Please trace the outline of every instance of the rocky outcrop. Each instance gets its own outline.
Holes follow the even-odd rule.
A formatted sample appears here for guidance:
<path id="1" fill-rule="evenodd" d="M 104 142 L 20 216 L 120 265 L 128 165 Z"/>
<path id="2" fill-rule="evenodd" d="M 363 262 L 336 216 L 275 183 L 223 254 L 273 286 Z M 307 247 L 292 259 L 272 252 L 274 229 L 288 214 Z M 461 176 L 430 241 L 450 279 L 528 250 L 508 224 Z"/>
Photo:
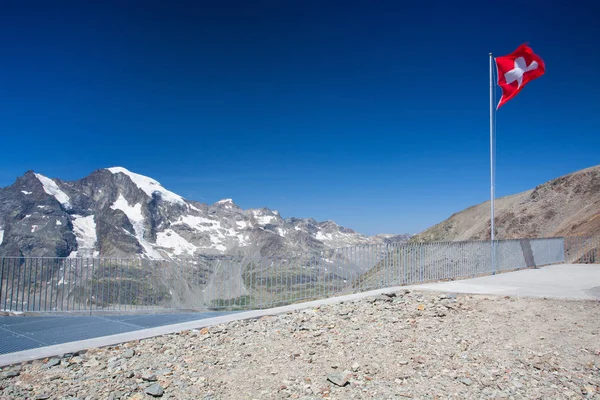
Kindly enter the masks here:
<path id="1" fill-rule="evenodd" d="M 497 199 L 495 205 L 496 239 L 528 238 L 562 236 L 600 236 L 600 166 L 595 166 L 557 178 L 525 192 Z M 478 240 L 490 238 L 490 205 L 488 201 L 459 212 L 442 222 L 414 236 L 411 240 L 417 242 Z"/>

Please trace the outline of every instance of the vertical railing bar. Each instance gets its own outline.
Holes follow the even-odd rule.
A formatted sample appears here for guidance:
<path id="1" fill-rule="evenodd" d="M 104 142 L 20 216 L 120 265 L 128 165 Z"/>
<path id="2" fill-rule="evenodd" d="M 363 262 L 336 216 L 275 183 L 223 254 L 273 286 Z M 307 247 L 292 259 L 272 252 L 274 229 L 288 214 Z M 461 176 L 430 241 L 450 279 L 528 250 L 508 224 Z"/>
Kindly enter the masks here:
<path id="1" fill-rule="evenodd" d="M 32 272 L 33 268 L 32 266 L 34 259 L 30 258 L 29 261 L 29 267 L 25 269 L 29 269 L 29 274 L 27 282 L 27 311 L 30 311 L 31 297 L 31 292 Z"/>
<path id="2" fill-rule="evenodd" d="M 61 304 L 61 309 L 64 309 L 64 299 L 65 291 L 66 291 L 67 298 L 66 305 L 66 310 L 69 311 L 69 297 L 71 288 L 72 272 L 72 267 L 73 259 L 70 258 L 68 263 L 69 266 L 68 279 L 63 282 L 63 304 Z M 69 288 L 65 290 L 65 286 Z M 77 258 L 74 260 L 77 261 Z M 65 267 L 66 269 L 66 264 Z"/>
<path id="3" fill-rule="evenodd" d="M 145 298 L 143 298 L 144 302 L 140 296 L 140 289 L 141 287 L 143 291 L 143 286 L 144 282 L 143 277 L 141 266 L 139 262 L 139 259 L 135 259 L 131 261 L 135 261 L 134 274 L 138 275 L 134 281 L 136 284 L 136 294 L 135 309 L 137 310 L 142 306 L 145 301 Z"/>
<path id="4" fill-rule="evenodd" d="M 69 284 L 67 292 L 67 312 L 69 309 L 69 297 L 73 297 L 73 301 L 75 301 L 75 296 L 71 296 L 71 283 L 73 280 L 73 261 L 72 259 L 69 263 Z M 74 260 L 75 262 L 75 269 L 77 269 L 77 265 L 78 261 L 82 258 L 79 257 Z M 73 303 L 73 307 L 70 308 L 74 311 L 75 311 L 75 303 Z"/>
<path id="5" fill-rule="evenodd" d="M 99 259 L 92 258 L 92 262 L 90 274 L 90 296 L 89 300 L 90 310 L 90 316 L 94 309 L 94 302 L 97 308 L 98 287 L 94 283 L 98 280 L 96 279 L 94 274 L 96 265 L 96 260 L 100 264 L 102 259 L 98 258 Z"/>
<path id="6" fill-rule="evenodd" d="M 21 262 L 19 261 L 18 267 L 19 269 L 17 275 L 17 290 L 14 302 L 15 302 L 15 311 L 19 311 L 18 305 L 19 301 L 19 293 L 21 277 Z M 26 262 L 26 259 L 22 259 L 25 260 Z"/>
<path id="7" fill-rule="evenodd" d="M 120 277 L 116 277 L 117 295 L 117 303 L 118 311 L 122 310 L 121 309 L 121 303 L 122 301 L 121 296 L 123 281 L 123 263 L 126 262 L 126 258 L 125 260 L 120 260 L 117 264 L 117 273 Z"/>
<path id="8" fill-rule="evenodd" d="M 132 283 L 131 269 L 132 259 L 130 258 L 126 260 L 127 266 L 127 296 L 125 310 L 131 310 L 133 305 L 132 290 L 133 292 Z"/>
<path id="9" fill-rule="evenodd" d="M 5 258 L 3 257 L 1 258 L 0 269 L 0 303 L 2 303 L 2 297 L 5 293 L 7 289 L 8 288 L 4 284 L 4 272 Z"/>
<path id="10" fill-rule="evenodd" d="M 60 283 L 59 285 L 60 279 L 57 283 L 56 304 L 55 310 L 56 308 L 56 311 L 62 311 L 64 302 L 64 297 L 66 277 L 67 261 L 67 259 L 59 259 L 58 263 L 59 262 L 60 262 L 62 266 L 62 291 L 60 288 Z M 59 304 L 59 293 L 61 298 L 60 303 L 60 307 Z M 60 275 L 60 271 L 59 269 L 59 273 Z"/>
<path id="11" fill-rule="evenodd" d="M 38 307 L 40 312 L 44 311 L 45 313 L 46 309 L 46 298 L 47 292 L 46 279 L 46 275 L 47 271 L 44 270 L 44 260 L 42 257 L 40 260 L 41 267 L 40 270 L 40 286 L 39 303 L 39 307 Z M 43 293 L 44 303 L 44 308 L 42 311 L 42 295 Z"/>
<path id="12" fill-rule="evenodd" d="M 49 301 L 50 308 L 50 312 L 55 311 L 53 310 L 54 306 L 53 300 L 54 290 L 53 280 L 54 278 L 54 268 L 56 264 L 56 259 L 51 259 L 50 271 L 50 275 L 49 279 L 50 283 L 50 303 Z M 59 272 L 60 274 L 60 269 Z"/>

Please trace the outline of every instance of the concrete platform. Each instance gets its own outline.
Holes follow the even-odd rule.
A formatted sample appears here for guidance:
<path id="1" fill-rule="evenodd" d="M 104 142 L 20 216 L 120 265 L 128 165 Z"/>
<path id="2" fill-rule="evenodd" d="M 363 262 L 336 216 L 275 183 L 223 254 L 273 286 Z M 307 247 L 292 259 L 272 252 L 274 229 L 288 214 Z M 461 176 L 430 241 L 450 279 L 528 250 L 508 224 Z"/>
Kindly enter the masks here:
<path id="1" fill-rule="evenodd" d="M 563 264 L 533 269 L 529 269 L 470 279 L 455 281 L 406 286 L 412 290 L 424 290 L 446 292 L 534 297 L 540 297 L 582 300 L 600 300 L 600 264 Z"/>

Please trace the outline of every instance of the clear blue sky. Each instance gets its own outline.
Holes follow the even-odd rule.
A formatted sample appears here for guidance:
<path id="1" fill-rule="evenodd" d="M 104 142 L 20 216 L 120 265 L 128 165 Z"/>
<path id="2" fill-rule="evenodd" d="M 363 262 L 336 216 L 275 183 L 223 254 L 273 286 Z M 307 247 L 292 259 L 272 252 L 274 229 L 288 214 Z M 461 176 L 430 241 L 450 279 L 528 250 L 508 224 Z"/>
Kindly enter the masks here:
<path id="1" fill-rule="evenodd" d="M 243 208 L 267 206 L 289 216 L 329 219 L 367 234 L 417 232 L 489 197 L 488 52 L 504 56 L 526 41 L 546 61 L 546 75 L 530 84 L 497 114 L 497 196 L 524 191 L 554 177 L 600 163 L 599 26 L 597 2 L 537 1 L 508 2 L 388 1 L 272 1 L 39 1 L 3 1 L 0 10 L 0 35 L 3 39 L 0 58 L 0 186 L 7 186 L 28 169 L 63 179 L 78 179 L 102 167 L 121 166 L 159 180 L 165 187 L 191 199 L 209 203 L 231 197 Z"/>

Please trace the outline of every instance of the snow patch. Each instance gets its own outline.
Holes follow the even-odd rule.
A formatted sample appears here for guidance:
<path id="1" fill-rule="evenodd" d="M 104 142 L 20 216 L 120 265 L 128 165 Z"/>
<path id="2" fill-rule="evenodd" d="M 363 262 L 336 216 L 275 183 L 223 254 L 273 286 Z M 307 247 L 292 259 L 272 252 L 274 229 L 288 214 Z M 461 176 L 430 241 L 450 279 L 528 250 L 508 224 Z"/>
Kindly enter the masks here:
<path id="1" fill-rule="evenodd" d="M 159 182 L 149 177 L 134 173 L 122 167 L 113 167 L 108 169 L 112 174 L 122 173 L 128 176 L 138 188 L 145 192 L 151 198 L 154 192 L 159 192 L 163 200 L 173 203 L 185 204 L 184 199 L 180 196 L 163 188 Z"/>
<path id="2" fill-rule="evenodd" d="M 36 207 L 42 209 L 46 207 L 45 205 L 39 205 Z"/>
<path id="3" fill-rule="evenodd" d="M 227 249 L 227 247 L 223 245 L 221 240 L 217 237 L 213 236 L 211 236 L 210 239 L 213 244 L 214 245 L 210 246 L 220 251 L 226 251 Z"/>
<path id="4" fill-rule="evenodd" d="M 132 225 L 136 234 L 135 236 L 144 249 L 147 255 L 152 258 L 162 258 L 159 252 L 154 249 L 151 244 L 144 239 L 145 228 L 144 223 L 144 217 L 143 217 L 140 203 L 138 203 L 134 206 L 130 206 L 126 199 L 120 193 L 118 199 L 111 206 L 112 209 L 123 211 L 128 218 Z"/>
<path id="5" fill-rule="evenodd" d="M 167 248 L 171 250 L 173 255 L 180 256 L 178 255 L 184 254 L 193 255 L 197 249 L 197 247 L 187 241 L 187 240 L 171 229 L 168 229 L 164 231 L 157 233 L 157 237 L 156 244 L 161 247 Z"/>
<path id="6" fill-rule="evenodd" d="M 77 215 L 73 215 L 73 231 L 76 237 L 76 240 L 78 245 L 78 249 L 91 249 L 95 248 L 97 240 L 96 229 L 96 225 L 94 215 L 87 216 L 85 217 Z"/>
<path id="7" fill-rule="evenodd" d="M 44 191 L 48 194 L 56 198 L 56 200 L 60 202 L 65 208 L 71 208 L 70 200 L 67 194 L 63 192 L 53 180 L 42 175 L 36 173 L 35 175 L 40 182 L 42 183 Z"/>
<path id="8" fill-rule="evenodd" d="M 32 225 L 31 233 L 33 233 L 37 230 L 38 226 L 39 225 Z"/>
<path id="9" fill-rule="evenodd" d="M 220 221 L 208 219 L 208 218 L 198 216 L 184 215 L 179 218 L 173 225 L 182 225 L 184 224 L 198 231 L 218 231 L 221 227 Z"/>
<path id="10" fill-rule="evenodd" d="M 331 233 L 323 234 L 323 233 L 319 231 L 315 236 L 316 239 L 321 241 L 332 240 L 333 240 L 332 234 Z"/>
<path id="11" fill-rule="evenodd" d="M 4 236 L 4 231 L 2 228 L 0 231 L 0 246 L 3 242 Z"/>
<path id="12" fill-rule="evenodd" d="M 192 209 L 193 210 L 201 213 L 202 211 L 193 205 L 188 203 L 187 204 L 188 209 Z"/>
<path id="13" fill-rule="evenodd" d="M 24 219 L 27 218 L 31 217 L 31 214 L 27 214 L 24 218 Z"/>
<path id="14" fill-rule="evenodd" d="M 237 237 L 239 241 L 239 246 L 243 247 L 246 246 L 250 245 L 249 235 L 238 234 Z"/>
<path id="15" fill-rule="evenodd" d="M 28 195 L 32 194 L 32 192 L 23 190 L 21 192 L 26 195 Z"/>
<path id="16" fill-rule="evenodd" d="M 58 226 L 62 225 L 61 221 L 57 220 L 56 221 L 56 225 Z"/>
<path id="17" fill-rule="evenodd" d="M 236 226 L 237 224 L 238 228 L 243 229 L 249 226 L 251 224 L 249 224 L 245 221 L 236 221 Z"/>
<path id="18" fill-rule="evenodd" d="M 267 225 L 273 223 L 274 218 L 276 221 L 276 217 L 268 215 L 263 215 L 263 213 L 259 210 L 253 210 L 252 212 L 255 219 L 258 223 L 260 225 Z"/>

